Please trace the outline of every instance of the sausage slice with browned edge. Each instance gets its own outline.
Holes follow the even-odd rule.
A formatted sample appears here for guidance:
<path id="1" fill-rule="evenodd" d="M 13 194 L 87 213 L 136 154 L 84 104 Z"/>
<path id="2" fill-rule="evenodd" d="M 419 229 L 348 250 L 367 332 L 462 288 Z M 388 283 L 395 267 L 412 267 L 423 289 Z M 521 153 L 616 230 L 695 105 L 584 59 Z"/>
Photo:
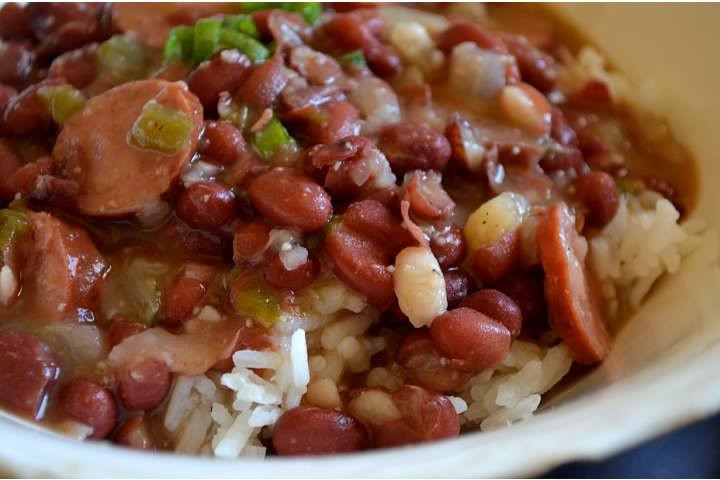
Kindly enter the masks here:
<path id="1" fill-rule="evenodd" d="M 609 338 L 593 286 L 587 277 L 588 273 L 584 264 L 584 259 L 580 258 L 577 251 L 578 235 L 574 227 L 574 220 L 565 202 L 552 206 L 538 228 L 538 240 L 541 260 L 545 275 L 545 295 L 550 311 L 550 320 L 552 327 L 568 346 L 574 359 L 580 364 L 593 364 L 601 361 L 607 356 L 609 349 Z"/>
<path id="2" fill-rule="evenodd" d="M 53 151 L 54 166 L 59 176 L 76 181 L 79 187 L 76 208 L 82 214 L 103 217 L 125 215 L 139 211 L 145 206 L 155 202 L 168 191 L 194 153 L 196 144 L 203 122 L 203 109 L 197 97 L 187 90 L 183 83 L 153 79 L 127 83 L 103 93 L 89 100 L 83 110 L 67 121 L 59 135 Z M 141 148 L 130 143 L 130 131 L 146 105 L 152 99 L 159 104 L 187 115 L 193 123 L 189 138 L 177 152 L 169 153 Z"/>

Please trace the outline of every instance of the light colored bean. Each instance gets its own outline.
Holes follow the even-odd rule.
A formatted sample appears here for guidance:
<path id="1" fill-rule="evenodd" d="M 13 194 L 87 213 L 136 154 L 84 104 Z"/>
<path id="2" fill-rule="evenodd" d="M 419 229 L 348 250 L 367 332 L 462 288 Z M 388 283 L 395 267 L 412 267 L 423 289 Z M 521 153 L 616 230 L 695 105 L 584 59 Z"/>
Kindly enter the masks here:
<path id="1" fill-rule="evenodd" d="M 532 133 L 539 134 L 545 134 L 549 133 L 551 126 L 551 107 L 545 96 L 533 87 L 525 83 L 521 83 L 516 85 L 505 86 L 500 93 L 500 102 L 501 108 L 507 118 L 520 127 Z"/>
<path id="2" fill-rule="evenodd" d="M 400 309 L 416 328 L 429 325 L 433 319 L 447 310 L 447 298 L 445 282 L 442 272 L 437 260 L 429 248 L 418 246 L 404 248 L 397 256 L 395 263 L 395 270 L 393 275 L 394 289 Z"/>
<path id="3" fill-rule="evenodd" d="M 330 409 L 340 408 L 343 405 L 336 384 L 330 379 L 324 378 L 315 381 L 310 384 L 306 393 L 305 400 L 311 404 L 318 407 Z"/>
<path id="4" fill-rule="evenodd" d="M 471 252 L 474 252 L 481 247 L 499 239 L 508 232 L 517 228 L 521 225 L 528 211 L 529 206 L 527 200 L 521 195 L 510 192 L 505 192 L 485 202 L 469 216 L 464 228 L 465 238 Z"/>
<path id="5" fill-rule="evenodd" d="M 377 389 L 365 389 L 362 393 L 350 401 L 347 407 L 352 416 L 364 422 L 374 425 L 379 425 L 401 419 L 402 414 L 395 404 L 391 395 L 387 392 Z"/>

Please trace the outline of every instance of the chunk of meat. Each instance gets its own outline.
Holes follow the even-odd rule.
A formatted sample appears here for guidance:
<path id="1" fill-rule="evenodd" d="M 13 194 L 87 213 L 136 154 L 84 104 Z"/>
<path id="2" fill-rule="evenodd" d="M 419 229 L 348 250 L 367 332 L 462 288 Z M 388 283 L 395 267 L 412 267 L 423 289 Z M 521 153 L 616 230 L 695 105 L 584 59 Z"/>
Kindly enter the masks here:
<path id="1" fill-rule="evenodd" d="M 577 244 L 579 240 L 574 221 L 566 204 L 560 203 L 552 206 L 538 228 L 538 240 L 542 265 L 545 272 L 545 296 L 549 305 L 551 326 L 568 346 L 575 360 L 583 364 L 592 364 L 601 361 L 607 356 L 609 349 L 609 338 L 593 286 L 588 277 L 583 258 L 579 257 Z"/>
<path id="2" fill-rule="evenodd" d="M 58 378 L 60 370 L 56 361 L 46 345 L 33 336 L 14 332 L 2 332 L 0 336 L 0 402 L 26 415 L 37 416 L 45 395 L 52 383 Z"/>
<path id="3" fill-rule="evenodd" d="M 77 308 L 93 308 L 98 297 L 109 265 L 97 250 L 90 237 L 82 228 L 64 222 L 44 212 L 29 213 L 34 231 L 34 239 L 25 276 L 29 281 L 27 298 L 34 300 L 36 308 L 50 320 L 61 314 L 70 312 Z"/>
<path id="4" fill-rule="evenodd" d="M 53 152 L 54 163 L 60 177 L 75 180 L 79 186 L 76 209 L 81 213 L 93 216 L 116 216 L 137 212 L 146 204 L 155 202 L 168 191 L 193 155 L 198 137 L 203 124 L 203 109 L 197 98 L 181 84 L 155 79 L 123 84 L 89 100 L 83 110 L 69 119 L 58 137 Z M 194 122 L 188 140 L 178 152 L 167 154 L 131 145 L 128 140 L 129 133 L 144 107 L 151 100 L 187 115 Z"/>

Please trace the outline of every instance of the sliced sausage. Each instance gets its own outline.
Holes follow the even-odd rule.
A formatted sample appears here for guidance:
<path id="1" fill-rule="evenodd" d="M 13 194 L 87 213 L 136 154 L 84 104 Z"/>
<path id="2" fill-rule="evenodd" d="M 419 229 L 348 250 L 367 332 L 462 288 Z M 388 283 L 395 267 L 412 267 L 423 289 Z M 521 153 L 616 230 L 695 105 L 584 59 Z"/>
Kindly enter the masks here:
<path id="1" fill-rule="evenodd" d="M 287 411 L 278 420 L 273 429 L 273 445 L 279 455 L 314 455 L 344 453 L 362 450 L 366 447 L 368 440 L 368 434 L 363 424 L 346 414 L 332 410 L 315 407 L 300 406 Z"/>
<path id="2" fill-rule="evenodd" d="M 198 99 L 179 83 L 173 83 L 156 79 L 125 83 L 90 99 L 83 110 L 70 118 L 65 124 L 58 138 L 53 151 L 53 159 L 61 177 L 75 180 L 80 186 L 77 201 L 77 209 L 83 214 L 95 216 L 116 216 L 137 212 L 146 204 L 155 202 L 168 191 L 194 153 L 197 140 L 202 127 L 203 111 Z M 186 144 L 177 153 L 167 154 L 152 150 L 139 148 L 128 143 L 128 135 L 144 107 L 152 99 L 163 105 L 187 115 L 194 124 Z"/>
<path id="3" fill-rule="evenodd" d="M 309 177 L 297 171 L 284 168 L 276 168 L 252 180 L 249 189 L 249 195 L 254 207 L 269 219 L 277 224 L 297 228 L 305 232 L 310 232 L 318 230 L 324 227 L 330 219 L 332 212 L 331 198 L 324 189 Z"/>
<path id="4" fill-rule="evenodd" d="M 12 332 L 2 332 L 0 336 L 0 402 L 24 414 L 35 417 L 38 413 L 46 392 L 59 375 L 60 369 L 58 364 L 46 345 L 33 336 L 25 334 Z"/>
<path id="5" fill-rule="evenodd" d="M 93 428 L 91 439 L 104 439 L 113 429 L 117 420 L 117 408 L 111 390 L 91 380 L 83 378 L 74 378 L 60 389 L 58 400 L 63 410 L 72 417 Z"/>
<path id="6" fill-rule="evenodd" d="M 560 203 L 552 206 L 538 228 L 538 240 L 542 265 L 545 272 L 545 296 L 549 305 L 551 325 L 556 332 L 567 344 L 575 360 L 583 364 L 592 364 L 601 361 L 607 356 L 609 349 L 609 338 L 595 292 L 588 278 L 583 258 L 578 257 L 577 244 L 579 239 L 572 216 L 566 204 Z"/>
<path id="7" fill-rule="evenodd" d="M 80 227 L 68 224 L 44 212 L 29 213 L 34 231 L 34 240 L 31 251 L 26 278 L 30 279 L 28 299 L 34 299 L 36 308 L 50 319 L 64 313 L 70 312 L 79 307 L 92 308 L 99 296 L 105 276 L 108 270 L 108 264 L 98 251 L 87 233 Z"/>

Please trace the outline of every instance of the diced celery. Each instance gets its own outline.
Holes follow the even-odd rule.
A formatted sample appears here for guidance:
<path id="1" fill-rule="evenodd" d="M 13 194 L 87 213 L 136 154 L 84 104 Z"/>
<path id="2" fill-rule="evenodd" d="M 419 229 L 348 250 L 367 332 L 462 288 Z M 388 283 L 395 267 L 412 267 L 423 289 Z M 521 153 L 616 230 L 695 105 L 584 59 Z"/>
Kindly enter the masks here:
<path id="1" fill-rule="evenodd" d="M 260 34 L 253 20 L 249 15 L 240 14 L 238 15 L 230 15 L 223 17 L 222 26 L 244 34 L 256 39 L 260 39 Z"/>
<path id="2" fill-rule="evenodd" d="M 252 144 L 259 154 L 266 160 L 270 158 L 282 148 L 294 146 L 295 142 L 283 125 L 277 118 L 273 118 L 267 125 L 253 135 L 251 140 Z"/>
<path id="3" fill-rule="evenodd" d="M 212 18 L 207 18 L 198 20 L 195 26 L 193 50 L 193 62 L 199 63 L 210 58 L 215 51 L 218 45 L 221 27 L 221 20 Z"/>
<path id="4" fill-rule="evenodd" d="M 167 264 L 142 257 L 135 257 L 115 274 L 121 276 L 115 279 L 120 282 L 123 304 L 122 313 L 136 319 L 145 324 L 151 324 L 160 309 L 164 287 L 168 281 L 171 270 Z"/>
<path id="5" fill-rule="evenodd" d="M 194 44 L 194 36 L 195 28 L 188 26 L 179 26 L 172 29 L 169 34 L 164 49 L 164 62 L 169 63 L 180 60 L 190 60 L 192 56 Z"/>
<path id="6" fill-rule="evenodd" d="M 327 234 L 333 231 L 338 226 L 339 226 L 342 221 L 342 215 L 338 214 L 334 214 L 331 218 L 327 225 L 326 225 L 324 229 L 326 235 Z"/>
<path id="7" fill-rule="evenodd" d="M 344 66 L 351 66 L 366 67 L 366 61 L 362 50 L 356 50 L 341 56 L 339 59 L 339 63 Z"/>
<path id="8" fill-rule="evenodd" d="M 279 8 L 284 8 L 282 7 L 288 3 L 286 2 L 241 2 L 241 7 L 243 12 L 247 13 L 251 13 L 257 11 L 266 9 Z"/>
<path id="9" fill-rule="evenodd" d="M 193 123 L 190 117 L 184 113 L 160 104 L 154 100 L 150 100 L 143 108 L 142 112 L 133 125 L 130 133 L 131 143 L 142 148 L 159 151 L 165 153 L 174 153 L 181 149 L 187 142 L 191 131 L 193 127 Z"/>
<path id="10" fill-rule="evenodd" d="M 10 209 L 2 209 L 0 212 L 0 259 L 1 261 L 2 254 L 9 245 L 29 228 L 30 222 L 25 213 L 21 211 Z"/>
<path id="11" fill-rule="evenodd" d="M 126 81 L 140 78 L 144 75 L 146 68 L 146 57 L 144 48 L 134 37 L 127 35 L 116 35 L 99 45 L 97 52 L 97 59 L 99 71 L 107 74 L 114 78 Z"/>
<path id="12" fill-rule="evenodd" d="M 39 89 L 38 93 L 47 105 L 53 119 L 58 125 L 62 126 L 68 118 L 83 108 L 85 104 L 86 99 L 83 93 L 68 84 L 55 86 L 47 86 Z"/>
<path id="13" fill-rule="evenodd" d="M 269 55 L 268 49 L 262 44 L 253 38 L 245 34 L 226 28 L 221 28 L 219 39 L 222 47 L 227 48 L 233 48 L 237 49 L 249 57 L 255 63 L 260 63 L 267 59 Z"/>
<path id="14" fill-rule="evenodd" d="M 280 306 L 270 293 L 260 286 L 252 286 L 239 291 L 235 295 L 233 299 L 233 306 L 237 313 L 251 317 L 266 328 L 270 328 L 276 324 L 281 317 L 282 313 Z"/>

